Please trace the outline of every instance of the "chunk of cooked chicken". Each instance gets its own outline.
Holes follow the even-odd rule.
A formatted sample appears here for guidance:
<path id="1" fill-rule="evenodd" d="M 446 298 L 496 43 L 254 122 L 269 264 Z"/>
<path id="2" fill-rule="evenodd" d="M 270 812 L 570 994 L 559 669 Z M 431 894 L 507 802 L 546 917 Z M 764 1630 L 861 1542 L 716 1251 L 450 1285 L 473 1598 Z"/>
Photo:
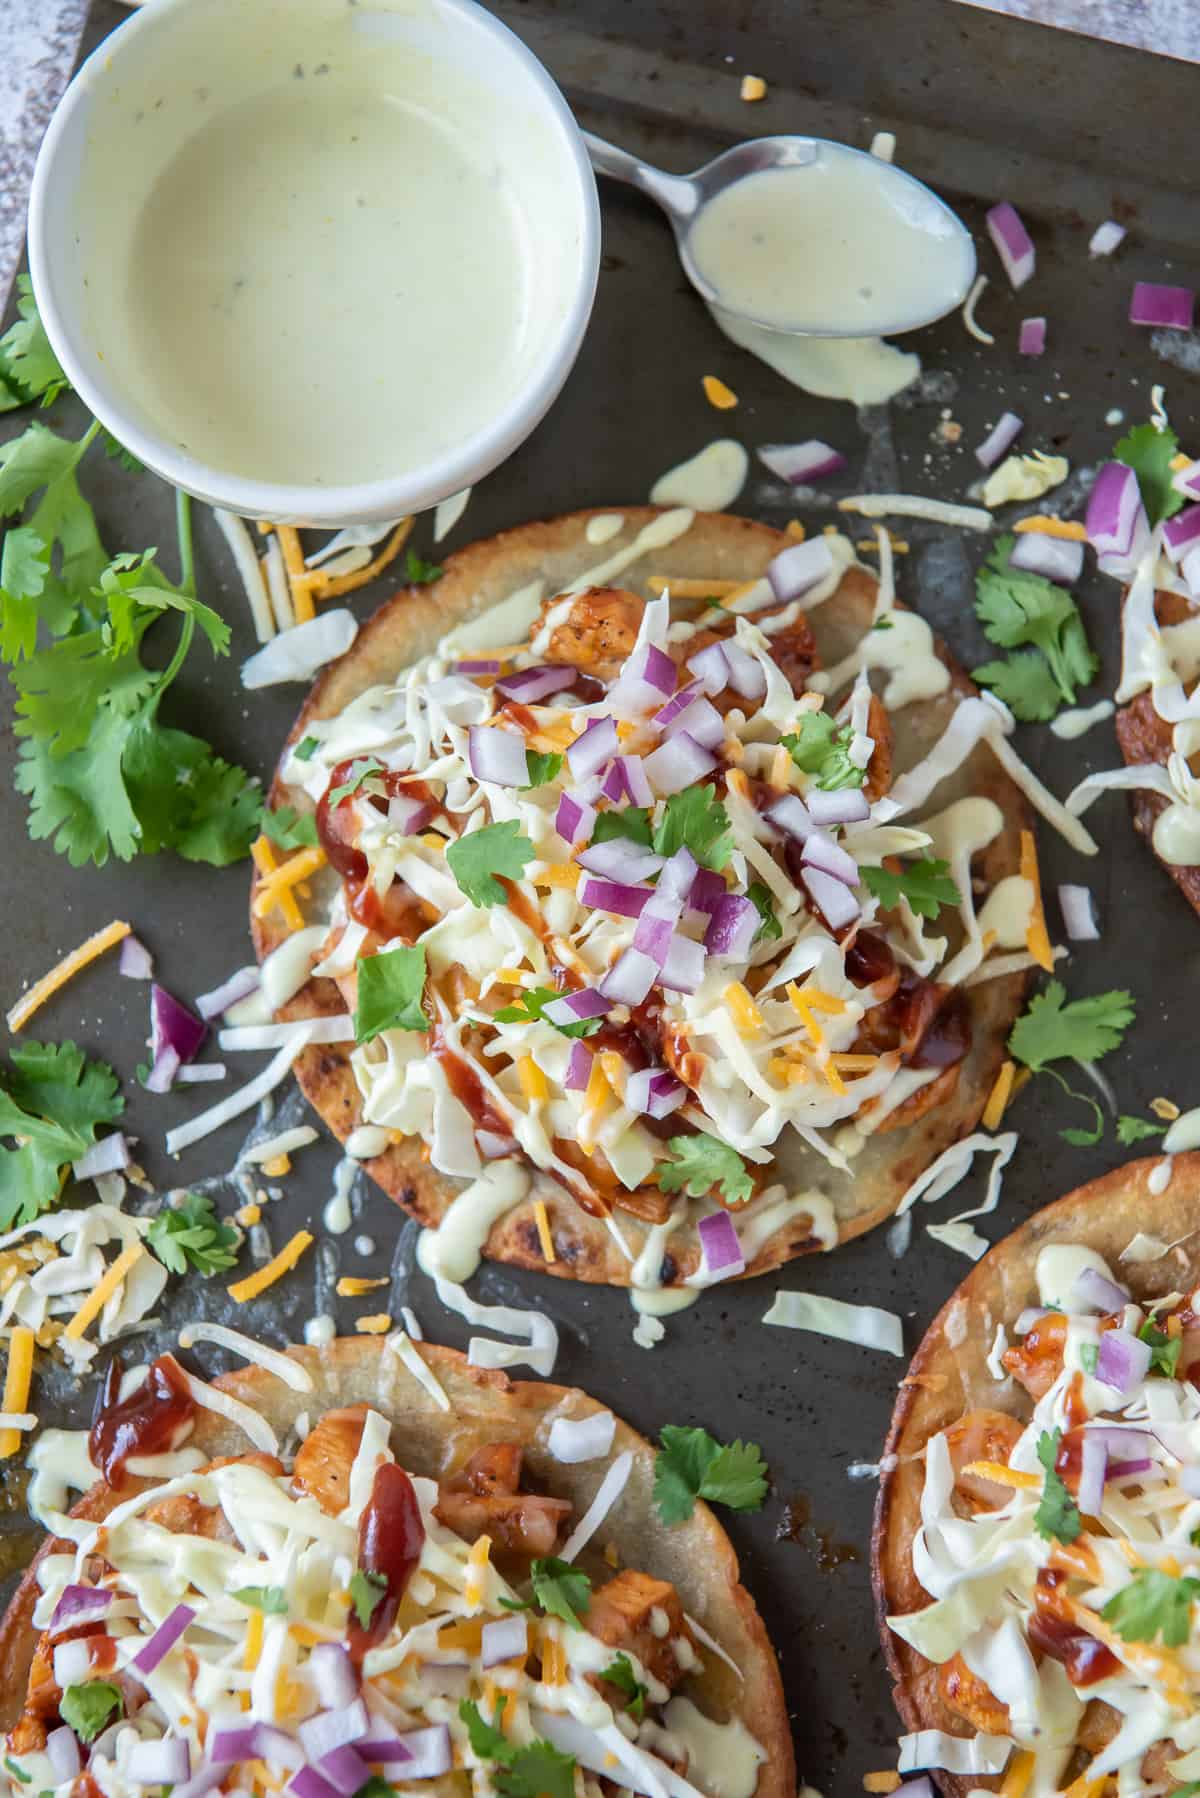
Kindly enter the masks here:
<path id="1" fill-rule="evenodd" d="M 968 1412 L 946 1431 L 947 1445 L 955 1478 L 956 1493 L 965 1500 L 972 1511 L 999 1508 L 1011 1498 L 1010 1488 L 981 1476 L 963 1471 L 972 1463 L 989 1462 L 1006 1465 L 1023 1432 L 1021 1421 L 1006 1413 L 982 1408 Z"/>
<path id="2" fill-rule="evenodd" d="M 618 588 L 589 588 L 577 596 L 565 618 L 555 626 L 549 638 L 545 659 L 549 663 L 571 664 L 600 679 L 611 681 L 634 648 L 646 604 L 636 593 Z M 543 624 L 551 611 L 562 602 L 562 594 L 543 601 L 541 617 Z"/>
<path id="3" fill-rule="evenodd" d="M 947 1707 L 970 1723 L 981 1733 L 1008 1735 L 1010 1727 L 1009 1707 L 996 1698 L 984 1681 L 971 1671 L 960 1653 L 956 1653 L 938 1669 L 938 1683 L 940 1694 Z"/>
<path id="4" fill-rule="evenodd" d="M 636 1570 L 626 1568 L 594 1592 L 584 1619 L 585 1628 L 617 1653 L 624 1651 L 635 1656 L 653 1677 L 673 1689 L 685 1671 L 675 1652 L 674 1642 L 688 1634 L 679 1595 L 672 1584 Z"/>
<path id="5" fill-rule="evenodd" d="M 186 1534 L 231 1543 L 238 1540 L 221 1507 L 204 1504 L 194 1493 L 180 1492 L 149 1506 L 145 1514 L 146 1520 L 176 1534 Z M 203 1470 L 207 1472 L 232 1464 L 251 1465 L 274 1477 L 282 1475 L 284 1470 L 281 1462 L 274 1456 L 257 1451 L 243 1455 L 218 1457 Z"/>
<path id="6" fill-rule="evenodd" d="M 441 1484 L 435 1514 L 439 1520 L 467 1541 L 487 1533 L 498 1549 L 535 1558 L 552 1555 L 561 1528 L 573 1510 L 570 1501 L 518 1491 L 523 1452 L 517 1443 L 493 1443 L 476 1450 L 458 1473 Z"/>
<path id="7" fill-rule="evenodd" d="M 297 1452 L 293 1468 L 292 1483 L 294 1491 L 311 1496 L 326 1513 L 337 1516 L 348 1503 L 350 1474 L 360 1446 L 367 1406 L 360 1404 L 326 1412 L 319 1420 Z"/>
<path id="8" fill-rule="evenodd" d="M 1066 1317 L 1059 1313 L 1050 1313 L 1038 1319 L 1022 1340 L 1008 1348 L 1001 1357 L 1002 1363 L 1037 1402 L 1049 1391 L 1062 1370 L 1067 1326 Z"/>

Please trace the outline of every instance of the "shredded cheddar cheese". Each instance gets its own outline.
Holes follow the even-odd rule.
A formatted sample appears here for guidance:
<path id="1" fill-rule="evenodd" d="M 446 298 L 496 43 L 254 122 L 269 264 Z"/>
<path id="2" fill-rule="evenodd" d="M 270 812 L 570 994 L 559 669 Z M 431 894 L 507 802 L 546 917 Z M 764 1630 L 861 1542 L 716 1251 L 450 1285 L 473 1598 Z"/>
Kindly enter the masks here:
<path id="1" fill-rule="evenodd" d="M 263 1638 L 264 1620 L 262 1611 L 253 1611 L 247 1622 L 245 1647 L 243 1657 L 243 1669 L 248 1672 L 256 1669 L 261 1654 Z"/>
<path id="2" fill-rule="evenodd" d="M 718 410 L 729 410 L 737 407 L 738 399 L 736 393 L 717 377 L 712 375 L 704 375 L 702 382 L 703 390 L 708 403 Z"/>
<path id="3" fill-rule="evenodd" d="M 679 599 L 721 598 L 738 590 L 743 583 L 730 579 L 682 577 L 675 577 L 664 575 L 650 575 L 646 585 L 657 598 L 668 592 L 673 597 Z"/>
<path id="4" fill-rule="evenodd" d="M 560 1685 L 566 1682 L 567 1674 L 567 1665 L 565 1652 L 557 1635 L 547 1635 L 543 1640 L 541 1647 L 542 1671 L 542 1682 L 548 1685 Z"/>
<path id="5" fill-rule="evenodd" d="M 877 1772 L 870 1772 L 863 1776 L 862 1786 L 865 1791 L 874 1794 L 888 1794 L 895 1791 L 901 1783 L 899 1774 L 892 1770 L 882 1770 Z"/>
<path id="6" fill-rule="evenodd" d="M 1001 1798 L 1023 1798 L 1032 1777 L 1036 1763 L 1035 1755 L 1029 1750 L 1021 1750 L 1014 1755 L 1005 1774 L 1000 1790 Z"/>
<path id="7" fill-rule="evenodd" d="M 545 1200 L 539 1199 L 534 1202 L 534 1215 L 543 1256 L 547 1264 L 555 1263 L 556 1258 Z"/>
<path id="8" fill-rule="evenodd" d="M 315 1239 L 309 1231 L 300 1229 L 270 1261 L 250 1275 L 228 1287 L 229 1295 L 240 1304 L 258 1296 L 294 1266 Z"/>
<path id="9" fill-rule="evenodd" d="M 262 879 L 251 906 L 255 917 L 263 918 L 280 904 L 280 896 L 326 864 L 325 850 L 319 845 L 314 845 L 300 850 Z"/>
<path id="10" fill-rule="evenodd" d="M 93 935 L 66 956 L 34 985 L 8 1012 L 6 1021 L 10 1032 L 17 1033 L 42 1005 L 83 968 L 130 934 L 131 926 L 127 922 L 115 920 L 106 927 Z"/>
<path id="11" fill-rule="evenodd" d="M 767 83 L 761 76 L 747 74 L 742 79 L 739 92 L 741 100 L 750 103 L 761 101 L 767 93 Z"/>
<path id="12" fill-rule="evenodd" d="M 1087 542 L 1086 527 L 1082 522 L 1062 519 L 1055 515 L 1038 515 L 1034 514 L 1016 521 L 1012 527 L 1015 533 L 1035 532 L 1067 540 Z"/>
<path id="13" fill-rule="evenodd" d="M 235 1219 L 240 1225 L 247 1227 L 257 1223 L 261 1220 L 262 1208 L 259 1203 L 246 1203 L 235 1214 Z"/>
<path id="14" fill-rule="evenodd" d="M 392 562 L 404 547 L 415 523 L 415 516 L 409 516 L 400 522 L 379 553 L 364 567 L 336 577 L 330 577 L 321 571 L 314 571 L 318 576 L 317 597 L 322 601 L 343 595 L 367 585 Z M 305 580 L 311 580 L 311 575 L 306 575 Z"/>
<path id="15" fill-rule="evenodd" d="M 1019 874 L 1031 884 L 1033 894 L 1032 909 L 1026 931 L 1026 948 L 1037 964 L 1049 973 L 1054 971 L 1054 958 L 1047 931 L 1042 900 L 1040 876 L 1033 833 L 1022 829 Z"/>
<path id="16" fill-rule="evenodd" d="M 524 1097 L 534 1101 L 546 1101 L 549 1097 L 549 1088 L 545 1076 L 531 1055 L 527 1054 L 520 1057 L 516 1065 L 519 1083 Z"/>
<path id="17" fill-rule="evenodd" d="M 1175 1121 L 1180 1115 L 1179 1106 L 1166 1097 L 1159 1096 L 1151 1100 L 1150 1108 L 1155 1115 L 1165 1121 Z"/>
<path id="18" fill-rule="evenodd" d="M 734 981 L 725 988 L 723 998 L 741 1035 L 754 1034 L 761 1030 L 763 1023 L 762 1013 L 742 983 Z"/>
<path id="19" fill-rule="evenodd" d="M 355 1328 L 357 1333 L 372 1335 L 386 1335 L 392 1326 L 391 1314 L 385 1313 L 362 1316 L 355 1321 Z"/>
<path id="20" fill-rule="evenodd" d="M 19 1325 L 14 1327 L 10 1341 L 3 1393 L 2 1408 L 8 1414 L 25 1412 L 28 1401 L 32 1377 L 34 1342 L 34 1333 L 29 1327 Z M 0 1459 L 8 1459 L 19 1451 L 21 1444 L 21 1432 L 13 1427 L 0 1431 Z"/>
<path id="21" fill-rule="evenodd" d="M 372 1278 L 368 1277 L 343 1275 L 337 1280 L 335 1291 L 339 1297 L 354 1297 L 363 1296 L 368 1292 L 391 1284 L 386 1277 Z"/>
<path id="22" fill-rule="evenodd" d="M 994 1132 L 998 1129 L 1006 1108 L 1011 1098 L 1016 1070 L 1013 1060 L 1006 1059 L 1003 1063 L 989 1094 L 981 1119 L 984 1129 Z"/>
<path id="23" fill-rule="evenodd" d="M 541 888 L 565 887 L 572 888 L 577 886 L 580 875 L 580 869 L 574 864 L 554 864 L 530 876 L 533 886 Z"/>
<path id="24" fill-rule="evenodd" d="M 491 1539 L 485 1534 L 478 1537 L 472 1545 L 467 1557 L 467 1568 L 464 1586 L 464 1597 L 468 1605 L 474 1609 L 481 1605 L 483 1597 L 483 1583 L 490 1556 Z"/>
<path id="25" fill-rule="evenodd" d="M 291 1169 L 292 1164 L 288 1153 L 283 1153 L 263 1163 L 262 1168 L 263 1174 L 271 1178 L 277 1178 L 285 1176 Z"/>
<path id="26" fill-rule="evenodd" d="M 979 1461 L 968 1464 L 963 1471 L 976 1477 L 1016 1489 L 1041 1489 L 1042 1477 L 1037 1474 L 1013 1469 L 1003 1463 L 988 1461 Z"/>
<path id="27" fill-rule="evenodd" d="M 257 872 L 264 885 L 277 870 L 279 866 L 272 843 L 265 835 L 260 835 L 251 848 L 251 854 Z M 291 931 L 302 928 L 304 920 L 294 895 L 288 886 L 279 892 L 278 905 L 284 922 Z"/>
<path id="28" fill-rule="evenodd" d="M 136 1241 L 129 1244 L 117 1257 L 65 1327 L 64 1335 L 73 1340 L 80 1340 L 91 1323 L 99 1314 L 135 1264 L 146 1252 L 142 1242 Z"/>
<path id="29" fill-rule="evenodd" d="M 806 537 L 806 529 L 802 522 L 797 519 L 791 519 L 784 528 L 784 534 L 791 542 L 804 542 Z"/>

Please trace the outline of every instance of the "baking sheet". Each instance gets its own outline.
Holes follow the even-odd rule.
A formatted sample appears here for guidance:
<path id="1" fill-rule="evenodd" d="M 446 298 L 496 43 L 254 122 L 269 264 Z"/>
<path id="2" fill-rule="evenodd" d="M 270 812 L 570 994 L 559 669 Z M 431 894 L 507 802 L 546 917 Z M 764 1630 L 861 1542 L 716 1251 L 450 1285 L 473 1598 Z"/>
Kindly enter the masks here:
<path id="1" fill-rule="evenodd" d="M 1024 447 L 1054 448 L 1086 468 L 1111 446 L 1110 407 L 1140 421 L 1159 380 L 1184 443 L 1198 447 L 1195 378 L 1170 366 L 1124 321 L 1132 281 L 1144 277 L 1200 286 L 1194 161 L 1183 148 L 1192 116 L 1184 66 L 928 0 L 893 9 L 865 0 L 794 6 L 681 0 L 653 8 L 596 0 L 565 6 L 505 3 L 496 8 L 556 72 L 585 125 L 683 171 L 742 134 L 783 130 L 826 132 L 865 146 L 876 128 L 898 132 L 900 161 L 937 185 L 978 229 L 987 204 L 1008 196 L 1024 211 L 1039 246 L 1037 279 L 1014 297 L 985 244 L 980 265 L 994 277 L 979 316 L 998 336 L 993 350 L 971 340 L 956 317 L 919 336 L 927 376 L 915 395 L 860 421 L 850 407 L 807 397 L 721 338 L 678 268 L 669 231 L 647 201 L 604 184 L 605 253 L 595 314 L 579 363 L 550 416 L 511 461 L 477 491 L 446 547 L 570 507 L 642 502 L 658 473 L 720 434 L 754 444 L 819 435 L 849 456 L 852 482 L 959 498 L 977 471 L 970 448 L 1006 406 L 1027 419 Z M 543 1305 L 563 1331 L 558 1377 L 584 1385 L 648 1433 L 669 1421 L 759 1440 L 775 1476 L 763 1513 L 729 1520 L 744 1568 L 780 1654 L 794 1719 L 800 1777 L 827 1792 L 857 1791 L 864 1771 L 893 1764 L 896 1725 L 871 1611 L 866 1553 L 875 1484 L 848 1471 L 877 1457 L 902 1364 L 853 1347 L 760 1325 L 779 1284 L 898 1310 L 910 1349 L 967 1264 L 923 1235 L 923 1225 L 982 1196 L 977 1178 L 932 1212 L 919 1207 L 912 1249 L 896 1262 L 882 1232 L 770 1278 L 719 1289 L 669 1323 L 666 1341 L 651 1353 L 634 1346 L 625 1295 L 486 1268 L 477 1284 L 483 1298 Z M 127 916 L 154 951 L 161 980 L 186 999 L 249 958 L 245 867 L 220 872 L 163 858 L 79 871 L 26 836 L 24 806 L 6 781 L 0 795 L 5 1004 L 67 949 L 114 916 Z M 1200 924 L 1137 840 L 1115 795 L 1092 813 L 1102 853 L 1088 864 L 1040 830 L 1044 883 L 1082 879 L 1094 888 L 1105 935 L 1062 968 L 1072 996 L 1127 984 L 1140 1009 L 1127 1049 L 1104 1062 L 1126 1111 L 1142 1111 L 1156 1093 L 1195 1103 L 1187 998 L 1200 974 Z M 410 1301 L 430 1336 L 465 1347 L 466 1331 L 411 1268 L 415 1228 L 360 1181 L 353 1228 L 235 1320 L 273 1343 L 295 1338 L 316 1309 L 334 1308 L 344 1329 L 361 1313 Z M 148 1170 L 162 1189 L 231 1167 L 247 1126 L 237 1122 L 170 1164 L 162 1134 L 226 1089 L 148 1099 L 131 1075 L 145 1051 L 145 988 L 118 978 L 115 957 L 92 969 L 45 1008 L 34 1035 L 75 1038 L 120 1070 Z M 198 650 L 171 694 L 169 717 L 266 777 L 300 701 L 298 687 L 243 695 L 235 666 L 254 646 L 243 599 L 210 516 L 196 508 L 201 589 L 233 622 L 233 658 L 216 667 Z M 1114 1144 L 1074 1150 L 1057 1136 L 1069 1109 L 1055 1085 L 1037 1081 L 1010 1115 L 1023 1136 L 990 1237 L 1125 1156 Z M 971 609 L 972 573 L 987 541 L 896 521 L 913 550 L 898 560 L 898 585 L 972 666 L 986 651 Z M 174 542 L 171 495 L 150 476 L 132 478 L 94 457 L 83 476 L 111 550 Z M 1061 745 L 1042 726 L 1022 729 L 1016 746 L 1057 792 L 1118 758 L 1109 724 Z M 270 1222 L 276 1247 L 330 1197 L 336 1155 L 324 1143 L 301 1152 Z M 1093 580 L 1079 594 L 1104 669 L 1087 702 L 1112 692 L 1117 670 L 1116 590 Z M 737 509 L 780 525 L 797 511 L 790 496 L 756 466 Z M 63 1423 L 85 1421 L 93 1392 L 51 1375 L 41 1383 L 41 1413 Z M 20 1474 L 0 1463 L 1 1527 L 17 1557 L 27 1543 Z M 163 1317 L 223 1316 L 223 1282 L 188 1279 Z M 393 1293 L 340 1304 L 328 1298 L 337 1272 L 397 1274 Z M 1116 261 L 1089 264 L 1085 245 L 1096 222 L 1111 215 L 1133 227 Z M 1048 315 L 1050 350 L 1041 362 L 1018 364 L 1016 323 L 1034 311 Z M 717 373 L 740 395 L 736 412 L 715 414 L 701 396 L 702 374 Z M 771 96 L 753 109 L 737 100 L 738 77 L 764 73 Z M 123 15 L 105 3 L 92 14 L 90 44 Z M 959 450 L 939 441 L 943 410 L 964 426 Z M 53 408 L 50 422 L 78 430 L 79 412 L 71 400 Z M 233 1057 L 236 1077 L 249 1078 L 262 1059 Z M 24 428 L 20 414 L 0 421 L 0 436 Z M 353 602 L 364 615 L 388 587 Z M 800 510 L 819 529 L 829 514 Z M 431 554 L 427 523 L 415 541 Z"/>

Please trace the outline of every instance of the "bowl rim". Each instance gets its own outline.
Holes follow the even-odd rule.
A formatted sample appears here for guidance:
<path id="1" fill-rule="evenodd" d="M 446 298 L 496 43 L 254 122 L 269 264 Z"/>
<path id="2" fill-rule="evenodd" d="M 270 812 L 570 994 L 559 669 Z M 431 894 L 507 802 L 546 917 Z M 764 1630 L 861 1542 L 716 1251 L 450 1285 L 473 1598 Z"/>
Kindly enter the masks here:
<path id="1" fill-rule="evenodd" d="M 383 521 L 427 509 L 488 475 L 531 434 L 557 397 L 577 358 L 592 311 L 599 274 L 601 235 L 599 195 L 581 131 L 557 83 L 537 56 L 511 28 L 475 0 L 431 0 L 437 13 L 454 15 L 456 25 L 483 32 L 522 67 L 561 140 L 574 185 L 580 232 L 574 292 L 558 327 L 540 351 L 534 372 L 493 420 L 462 443 L 404 475 L 336 485 L 270 482 L 231 474 L 174 446 L 122 407 L 120 394 L 92 376 L 93 354 L 59 305 L 49 232 L 50 209 L 60 175 L 59 160 L 70 124 L 89 101 L 98 70 L 108 80 L 122 55 L 143 31 L 162 27 L 164 19 L 204 0 L 159 0 L 130 14 L 81 64 L 55 110 L 37 155 L 28 208 L 28 256 L 33 289 L 46 334 L 73 388 L 94 416 L 139 460 L 166 481 L 203 502 L 248 517 L 324 525 Z"/>

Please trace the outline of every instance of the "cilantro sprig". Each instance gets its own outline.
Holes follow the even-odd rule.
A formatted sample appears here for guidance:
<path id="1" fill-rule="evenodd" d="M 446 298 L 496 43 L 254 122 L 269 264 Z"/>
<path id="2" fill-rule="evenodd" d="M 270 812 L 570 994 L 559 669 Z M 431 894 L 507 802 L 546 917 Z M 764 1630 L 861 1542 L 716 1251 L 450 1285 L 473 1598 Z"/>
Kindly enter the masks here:
<path id="1" fill-rule="evenodd" d="M 614 838 L 626 838 L 648 848 L 652 847 L 652 841 L 649 808 L 629 806 L 619 810 L 604 811 L 598 814 L 591 840 L 592 844 L 596 845 Z"/>
<path id="2" fill-rule="evenodd" d="M 366 757 L 353 761 L 346 780 L 333 789 L 328 795 L 328 804 L 331 808 L 338 805 L 344 800 L 358 793 L 365 782 L 384 773 L 383 764 L 375 757 Z"/>
<path id="3" fill-rule="evenodd" d="M 734 1206 L 747 1202 L 753 1195 L 753 1179 L 743 1159 L 733 1148 L 708 1133 L 697 1132 L 671 1137 L 667 1143 L 674 1159 L 657 1164 L 657 1181 L 662 1190 L 668 1192 L 686 1191 L 691 1197 L 702 1197 L 719 1188 L 725 1202 Z"/>
<path id="4" fill-rule="evenodd" d="M 630 1656 L 620 1651 L 609 1665 L 599 1673 L 600 1679 L 620 1691 L 625 1699 L 625 1710 L 636 1721 L 642 1721 L 649 1689 L 636 1678 Z"/>
<path id="5" fill-rule="evenodd" d="M 427 973 L 425 945 L 418 944 L 387 949 L 361 959 L 357 968 L 357 997 L 354 1017 L 355 1041 L 361 1045 L 389 1029 L 429 1031 L 430 1023 L 422 1004 Z"/>
<path id="6" fill-rule="evenodd" d="M 1126 1114 L 1122 1114 L 1117 1117 L 1115 1129 L 1118 1141 L 1123 1145 L 1127 1146 L 1163 1133 L 1166 1127 L 1164 1123 L 1152 1121 Z"/>
<path id="7" fill-rule="evenodd" d="M 1175 1577 L 1154 1568 L 1141 1568 L 1134 1572 L 1128 1583 L 1115 1593 L 1102 1608 L 1100 1615 L 1124 1641 L 1148 1643 L 1160 1638 L 1165 1647 L 1176 1648 L 1188 1643 L 1191 1624 L 1191 1604 L 1200 1591 L 1200 1580 L 1193 1577 Z"/>
<path id="8" fill-rule="evenodd" d="M 514 819 L 484 826 L 463 835 L 449 845 L 446 851 L 446 861 L 460 889 L 475 907 L 487 907 L 506 902 L 506 893 L 497 876 L 516 880 L 522 877 L 525 867 L 536 855 L 532 842 L 522 834 L 519 823 Z"/>
<path id="9" fill-rule="evenodd" d="M 1091 1129 L 1064 1129 L 1060 1134 L 1078 1147 L 1097 1143 L 1103 1133 L 1103 1116 L 1094 1100 L 1075 1091 L 1050 1064 L 1065 1060 L 1091 1064 L 1119 1046 L 1136 1015 L 1132 995 L 1122 988 L 1068 1002 L 1062 982 L 1051 980 L 1043 991 L 1035 995 L 1024 1013 L 1016 1020 L 1008 1039 L 1009 1053 L 1036 1074 L 1046 1073 L 1056 1080 L 1071 1097 L 1090 1108 L 1096 1121 Z"/>
<path id="10" fill-rule="evenodd" d="M 545 1006 L 564 997 L 562 990 L 548 987 L 536 987 L 523 990 L 515 1003 L 497 1010 L 496 1021 L 508 1023 L 526 1023 L 542 1020 L 549 1023 L 563 1035 L 572 1038 L 586 1037 L 599 1030 L 603 1021 L 599 1018 L 581 1020 L 568 1024 L 554 1024 L 553 1020 L 545 1017 Z"/>
<path id="11" fill-rule="evenodd" d="M 211 1199 L 201 1194 L 187 1193 L 176 1205 L 165 1204 L 150 1222 L 146 1240 L 151 1250 L 169 1271 L 182 1275 L 191 1267 L 200 1273 L 213 1274 L 234 1266 L 240 1238 L 236 1229 L 221 1222 L 215 1212 Z"/>
<path id="12" fill-rule="evenodd" d="M 14 1146 L 0 1150 L 0 1230 L 34 1220 L 57 1201 L 68 1169 L 95 1142 L 99 1126 L 116 1122 L 125 1111 L 116 1076 L 106 1063 L 89 1061 L 73 1042 L 58 1044 L 24 1043 L 10 1052 L 11 1068 L 0 1070 L 0 1138 L 14 1138 Z"/>
<path id="13" fill-rule="evenodd" d="M 582 1628 L 582 1617 L 588 1606 L 592 1582 L 586 1573 L 561 1559 L 547 1558 L 532 1560 L 530 1575 L 535 1598 L 543 1611 L 559 1618 L 573 1628 Z"/>
<path id="14" fill-rule="evenodd" d="M 444 567 L 424 560 L 412 548 L 406 549 L 405 564 L 406 577 L 409 583 L 415 585 L 429 584 L 441 578 Z"/>
<path id="15" fill-rule="evenodd" d="M 990 556 L 977 573 L 975 609 L 990 642 L 1009 650 L 1026 648 L 1023 654 L 984 664 L 973 671 L 974 679 L 997 692 L 1019 720 L 1043 722 L 1054 716 L 1062 703 L 1073 704 L 1079 687 L 1087 685 L 1097 673 L 1098 661 L 1090 647 L 1082 618 L 1070 592 L 1044 576 L 1013 568 L 1009 562 L 1015 539 L 1009 534 L 998 539 Z"/>
<path id="16" fill-rule="evenodd" d="M 459 1717 L 467 1727 L 471 1750 L 481 1759 L 494 1762 L 498 1770 L 493 1777 L 493 1783 L 500 1798 L 574 1798 L 576 1762 L 574 1757 L 563 1753 L 544 1740 L 537 1739 L 519 1748 L 504 1735 L 497 1722 L 487 1723 L 474 1700 L 463 1700 L 459 1707 Z"/>
<path id="17" fill-rule="evenodd" d="M 767 1469 L 758 1445 L 739 1441 L 724 1446 L 702 1428 L 666 1425 L 661 1432 L 661 1448 L 656 1456 L 653 1501 L 661 1519 L 667 1526 L 683 1522 L 692 1515 L 697 1497 L 736 1510 L 757 1510 L 764 1504 L 767 1488 Z"/>
<path id="18" fill-rule="evenodd" d="M 1179 451 L 1179 438 L 1169 427 L 1160 429 L 1150 422 L 1133 428 L 1114 446 L 1114 458 L 1134 470 L 1149 522 L 1152 527 L 1177 513 L 1186 503 L 1185 496 L 1174 489 L 1172 462 Z"/>
<path id="19" fill-rule="evenodd" d="M 861 870 L 863 883 L 885 909 L 892 909 L 904 898 L 914 913 L 929 920 L 936 920 L 943 906 L 960 906 L 962 899 L 956 884 L 949 876 L 949 861 L 925 858 L 904 865 L 898 874 L 884 867 L 865 867 Z"/>
<path id="20" fill-rule="evenodd" d="M 1158 1328 L 1152 1319 L 1147 1319 L 1138 1330 L 1138 1337 L 1151 1348 L 1151 1359 L 1148 1372 L 1161 1374 L 1170 1379 L 1176 1379 L 1183 1345 L 1182 1335 L 1172 1337 Z"/>
<path id="21" fill-rule="evenodd" d="M 1034 1515 L 1034 1526 L 1040 1535 L 1067 1543 L 1073 1542 L 1082 1530 L 1082 1519 L 1077 1505 L 1056 1468 L 1057 1457 L 1062 1437 L 1061 1427 L 1050 1432 L 1042 1431 L 1036 1446 L 1037 1457 L 1045 1472 L 1042 1495 Z"/>
<path id="22" fill-rule="evenodd" d="M 717 873 L 729 862 L 733 847 L 733 834 L 728 814 L 723 804 L 717 800 L 713 786 L 691 787 L 669 797 L 661 817 L 653 832 L 653 848 L 660 856 L 669 857 L 686 845 L 699 864 Z"/>
<path id="23" fill-rule="evenodd" d="M 849 750 L 854 734 L 851 724 L 838 726 L 832 716 L 824 712 L 810 712 L 800 715 L 795 732 L 782 735 L 781 742 L 788 749 L 795 764 L 800 770 L 814 776 L 818 787 L 824 791 L 863 786 L 867 771 L 850 761 Z"/>
<path id="24" fill-rule="evenodd" d="M 123 1714 L 123 1701 L 120 1689 L 109 1681 L 89 1681 L 85 1683 L 68 1687 L 60 1700 L 59 1711 L 62 1719 L 84 1743 L 92 1742 L 114 1717 Z"/>
<path id="25" fill-rule="evenodd" d="M 248 1586 L 233 1590 L 231 1595 L 240 1602 L 267 1615 L 286 1615 L 289 1608 L 287 1594 L 284 1588 L 279 1586 Z"/>
<path id="26" fill-rule="evenodd" d="M 776 940 L 782 938 L 782 929 L 775 911 L 770 889 L 763 882 L 754 882 L 748 887 L 747 896 L 754 905 L 759 914 L 761 921 L 754 938 L 754 942 Z"/>
<path id="27" fill-rule="evenodd" d="M 37 311 L 29 275 L 23 273 L 17 277 L 17 298 L 18 318 L 0 338 L 0 413 L 38 402 L 43 406 L 51 405 L 68 386 L 67 378 L 49 342 Z"/>

